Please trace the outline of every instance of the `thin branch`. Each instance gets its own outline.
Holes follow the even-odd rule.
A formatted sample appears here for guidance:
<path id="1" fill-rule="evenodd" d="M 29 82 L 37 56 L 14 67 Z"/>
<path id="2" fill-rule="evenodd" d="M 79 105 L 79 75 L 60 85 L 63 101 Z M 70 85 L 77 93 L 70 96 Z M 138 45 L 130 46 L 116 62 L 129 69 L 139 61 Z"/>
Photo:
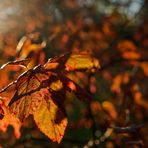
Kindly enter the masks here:
<path id="1" fill-rule="evenodd" d="M 14 81 L 8 84 L 7 86 L 0 90 L 0 94 L 1 93 L 5 92 L 8 88 L 17 83 L 17 79 L 16 81 Z"/>
<path id="2" fill-rule="evenodd" d="M 115 127 L 111 126 L 111 128 L 113 128 L 115 133 L 131 133 L 136 132 L 144 125 L 142 124 L 137 124 L 139 125 L 135 125 L 124 127 Z"/>

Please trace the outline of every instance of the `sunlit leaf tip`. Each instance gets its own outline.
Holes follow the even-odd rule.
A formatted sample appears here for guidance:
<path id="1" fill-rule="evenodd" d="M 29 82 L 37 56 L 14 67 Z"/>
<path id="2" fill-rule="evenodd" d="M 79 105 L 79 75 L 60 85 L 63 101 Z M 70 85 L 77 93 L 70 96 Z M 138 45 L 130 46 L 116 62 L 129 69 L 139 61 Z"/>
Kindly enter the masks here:
<path id="1" fill-rule="evenodd" d="M 68 53 L 54 58 L 49 59 L 47 63 L 44 65 L 45 69 L 53 69 L 58 68 L 60 70 L 69 72 L 72 71 L 79 71 L 83 70 L 88 71 L 86 70 L 94 72 L 96 68 L 97 69 L 101 68 L 100 67 L 100 64 L 98 59 L 94 57 L 90 54 L 86 52 L 70 52 L 72 53 Z"/>

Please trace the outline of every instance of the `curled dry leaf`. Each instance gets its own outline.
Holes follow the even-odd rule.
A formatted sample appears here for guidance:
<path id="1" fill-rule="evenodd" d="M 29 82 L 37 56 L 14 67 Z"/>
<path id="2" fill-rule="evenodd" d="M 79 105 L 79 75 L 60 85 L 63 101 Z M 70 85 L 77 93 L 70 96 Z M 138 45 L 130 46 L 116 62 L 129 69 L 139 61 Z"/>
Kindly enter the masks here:
<path id="1" fill-rule="evenodd" d="M 20 57 L 25 58 L 29 56 L 29 55 L 32 51 L 37 52 L 39 51 L 46 46 L 46 41 L 42 41 L 40 44 L 32 43 L 32 39 L 37 37 L 34 36 L 38 35 L 36 36 L 40 35 L 38 33 L 36 34 L 31 34 L 28 36 L 23 36 L 20 40 L 18 44 L 16 50 L 17 48 L 17 55 Z"/>

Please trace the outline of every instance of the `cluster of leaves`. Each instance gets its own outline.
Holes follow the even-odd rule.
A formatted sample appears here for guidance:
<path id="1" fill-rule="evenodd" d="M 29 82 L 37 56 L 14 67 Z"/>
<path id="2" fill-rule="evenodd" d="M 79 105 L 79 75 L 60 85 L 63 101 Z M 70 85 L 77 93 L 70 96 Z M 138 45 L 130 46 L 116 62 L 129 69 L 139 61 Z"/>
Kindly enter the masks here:
<path id="1" fill-rule="evenodd" d="M 105 147 L 120 147 L 124 145 L 126 147 L 136 146 L 147 147 L 148 137 L 146 122 L 148 113 L 148 91 L 147 87 L 148 79 L 148 43 L 147 36 L 148 32 L 147 10 L 147 0 L 141 0 L 141 10 L 132 18 L 120 11 L 129 9 L 131 0 L 127 0 L 124 6 L 118 2 L 110 0 L 90 1 L 83 0 L 79 1 L 67 0 L 59 1 L 61 0 L 52 1 L 46 0 L 42 1 L 38 0 L 29 2 L 17 0 L 22 7 L 18 16 L 9 16 L 9 23 L 13 29 L 0 36 L 1 44 L 0 45 L 1 49 L 0 60 L 1 65 L 13 59 L 18 59 L 31 58 L 31 60 L 26 60 L 15 62 L 12 67 L 12 62 L 0 71 L 0 87 L 1 89 L 12 81 L 11 87 L 5 88 L 1 96 L 9 99 L 3 99 L 6 107 L 12 97 L 13 100 L 9 110 L 14 112 L 13 107 L 20 107 L 15 104 L 25 97 L 26 92 L 21 92 L 18 86 L 25 87 L 21 85 L 22 81 L 18 77 L 24 71 L 15 64 L 27 65 L 27 69 L 31 69 L 40 63 L 42 66 L 28 72 L 20 77 L 24 80 L 28 80 L 26 77 L 30 76 L 33 71 L 33 75 L 44 77 L 42 83 L 35 79 L 37 92 L 40 92 L 46 89 L 47 83 L 49 83 L 47 88 L 50 98 L 58 98 L 63 95 L 62 98 L 50 103 L 56 105 L 64 103 L 65 108 L 69 121 L 69 125 L 61 146 L 66 147 L 71 147 L 76 145 L 81 147 L 85 145 L 88 147 L 94 146 Z M 28 130 L 22 130 L 22 137 L 18 143 L 13 139 L 7 135 L 1 135 L 2 142 L 12 139 L 12 144 L 10 140 L 10 145 L 16 144 L 21 145 L 30 143 L 31 146 L 38 142 L 44 141 L 45 146 L 56 147 L 53 143 L 50 145 L 49 141 L 35 130 L 31 119 L 27 118 L 22 125 Z M 101 70 L 96 74 L 79 71 L 75 71 L 75 65 L 83 64 L 78 69 L 90 64 L 90 70 L 91 68 L 90 59 L 86 60 L 82 55 L 78 56 L 82 49 L 95 56 L 101 62 Z M 53 58 L 48 66 L 44 63 L 48 58 L 67 52 L 71 52 L 73 56 L 67 54 L 66 59 L 56 63 L 57 58 Z M 89 101 L 89 105 L 83 104 L 77 101 L 73 95 L 67 92 L 73 91 L 79 99 L 89 98 L 84 92 L 89 92 L 93 99 Z M 36 72 L 49 68 L 48 75 L 51 71 L 50 83 L 44 73 Z M 38 107 L 43 104 L 47 105 L 49 101 L 36 104 L 33 99 L 33 105 Z M 35 94 L 31 90 L 31 96 L 26 98 L 32 99 Z M 75 50 L 79 51 L 76 58 L 73 54 Z M 64 63 L 67 65 L 62 67 L 58 64 Z M 14 95 L 15 85 L 18 93 Z M 65 72 L 68 79 L 60 76 L 61 74 L 65 76 Z M 5 110 L 1 109 L 2 117 Z M 34 116 L 35 121 L 34 111 L 29 112 Z M 62 107 L 62 116 L 64 115 L 63 106 Z M 32 83 L 29 82 L 29 87 L 31 87 Z M 105 9 L 100 7 L 106 5 Z M 62 99 L 61 103 L 57 101 Z M 74 89 L 81 90 L 78 92 Z M 17 110 L 16 115 L 19 116 Z M 70 78 L 72 81 L 68 82 Z M 43 131 L 42 127 L 39 128 Z M 8 129 L 8 132 L 12 131 Z M 29 134 L 30 138 L 27 137 Z"/>
<path id="2" fill-rule="evenodd" d="M 79 53 L 74 51 L 73 53 L 69 53 L 55 58 L 51 58 L 45 65 L 39 65 L 33 68 L 28 70 L 19 76 L 16 81 L 11 83 L 3 89 L 2 88 L 1 93 L 6 91 L 11 85 L 15 85 L 15 92 L 13 96 L 8 104 L 9 110 L 4 103 L 5 98 L 1 98 L 1 119 L 0 123 L 2 131 L 6 131 L 6 129 L 9 124 L 14 126 L 15 130 L 17 130 L 16 135 L 18 137 L 20 137 L 20 132 L 18 135 L 18 126 L 20 129 L 20 125 L 19 121 L 14 121 L 18 118 L 22 123 L 29 115 L 33 115 L 35 122 L 40 130 L 51 139 L 60 143 L 60 142 L 64 135 L 65 129 L 67 125 L 67 119 L 64 107 L 64 102 L 65 98 L 64 95 L 67 91 L 74 92 L 79 99 L 83 101 L 91 101 L 91 96 L 82 88 L 72 80 L 65 75 L 69 72 L 80 70 L 94 70 L 99 68 L 99 64 L 98 60 L 83 52 Z M 28 63 L 29 65 L 29 60 L 25 59 L 26 60 L 18 60 L 13 62 L 9 62 L 1 67 L 1 70 L 9 65 L 18 65 L 23 66 L 27 68 Z"/>

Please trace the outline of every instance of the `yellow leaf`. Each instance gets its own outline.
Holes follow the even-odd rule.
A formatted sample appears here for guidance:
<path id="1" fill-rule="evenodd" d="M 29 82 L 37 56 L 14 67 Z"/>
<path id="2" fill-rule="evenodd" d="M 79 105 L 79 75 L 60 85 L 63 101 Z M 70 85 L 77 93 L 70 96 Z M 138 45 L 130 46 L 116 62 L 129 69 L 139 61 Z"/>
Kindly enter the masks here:
<path id="1" fill-rule="evenodd" d="M 31 95 L 26 95 L 22 97 L 18 100 L 13 103 L 10 107 L 10 109 L 11 113 L 12 113 L 17 117 L 21 120 L 19 121 L 23 121 L 31 114 L 33 114 L 41 103 L 41 99 L 43 98 L 45 93 L 46 93 L 47 90 L 45 89 L 41 89 L 40 91 L 32 93 Z"/>
<path id="2" fill-rule="evenodd" d="M 19 42 L 17 46 L 17 54 L 18 54 L 20 58 L 24 58 L 28 57 L 31 52 L 38 52 L 43 48 L 42 44 L 34 44 L 32 43 L 32 39 L 29 37 L 23 36 Z"/>
<path id="3" fill-rule="evenodd" d="M 34 114 L 33 113 L 34 119 L 39 129 L 53 141 L 55 142 L 56 140 L 59 144 L 60 143 L 64 135 L 66 127 L 68 122 L 64 111 L 55 104 L 53 100 L 50 96 L 50 94 L 47 95 L 46 94 L 44 100 L 43 98 L 41 104 Z"/>
<path id="4" fill-rule="evenodd" d="M 117 117 L 117 112 L 114 105 L 110 102 L 108 101 L 104 101 L 102 104 L 103 109 L 109 114 L 111 118 L 115 120 Z"/>
<path id="5" fill-rule="evenodd" d="M 53 69 L 57 68 L 61 70 L 71 71 L 80 70 L 92 70 L 100 68 L 100 65 L 98 59 L 95 58 L 88 54 L 89 53 L 83 52 L 74 52 L 70 53 L 63 55 L 62 56 L 50 59 L 49 60 L 44 66 L 45 66 L 45 69 Z"/>
<path id="6" fill-rule="evenodd" d="M 91 57 L 91 56 L 84 53 L 80 54 L 75 54 L 71 55 L 71 56 L 68 60 L 65 65 L 67 71 L 71 71 L 79 69 L 89 69 L 98 68 L 99 66 L 98 60 L 94 58 Z"/>

